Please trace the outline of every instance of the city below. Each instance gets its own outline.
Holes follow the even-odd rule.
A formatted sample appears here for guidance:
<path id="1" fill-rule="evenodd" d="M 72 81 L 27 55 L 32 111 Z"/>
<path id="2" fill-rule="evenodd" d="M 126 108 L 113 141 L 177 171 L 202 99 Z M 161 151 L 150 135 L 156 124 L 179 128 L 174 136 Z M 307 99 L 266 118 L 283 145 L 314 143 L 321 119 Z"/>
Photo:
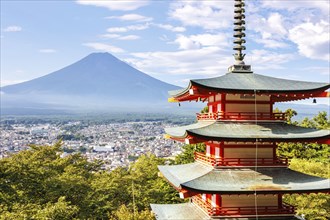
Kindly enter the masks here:
<path id="1" fill-rule="evenodd" d="M 91 161 L 96 159 L 104 162 L 103 168 L 109 170 L 113 169 L 120 166 L 125 167 L 138 158 L 142 154 L 150 153 L 154 154 L 158 157 L 173 157 L 181 152 L 181 148 L 182 144 L 164 138 L 164 128 L 172 126 L 177 123 L 166 120 L 159 120 L 155 119 L 147 121 L 121 122 L 93 122 L 81 120 L 27 120 L 5 119 L 1 121 L 0 159 L 8 156 L 21 150 L 28 149 L 30 145 L 52 145 L 61 140 L 64 152 L 62 156 L 64 157 L 69 154 L 76 153 L 80 153 L 84 155 Z"/>

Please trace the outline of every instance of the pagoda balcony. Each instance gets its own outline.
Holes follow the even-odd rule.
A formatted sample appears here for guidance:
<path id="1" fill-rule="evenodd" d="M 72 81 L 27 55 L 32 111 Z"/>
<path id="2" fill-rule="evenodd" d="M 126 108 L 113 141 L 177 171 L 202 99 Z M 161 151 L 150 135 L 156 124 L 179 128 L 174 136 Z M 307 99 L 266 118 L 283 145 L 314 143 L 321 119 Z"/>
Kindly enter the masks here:
<path id="1" fill-rule="evenodd" d="M 289 161 L 287 158 L 283 158 L 277 157 L 273 159 L 274 158 L 256 158 L 258 159 L 252 158 L 216 158 L 213 156 L 208 156 L 203 153 L 195 152 L 195 160 L 215 167 L 230 166 L 266 166 L 287 167 L 289 163 Z"/>
<path id="2" fill-rule="evenodd" d="M 215 113 L 197 113 L 197 120 L 246 120 L 244 121 L 253 120 L 276 121 L 285 121 L 287 117 L 285 113 L 267 113 L 257 112 L 259 113 L 251 112 L 217 112 Z"/>
<path id="3" fill-rule="evenodd" d="M 197 205 L 202 209 L 210 216 L 226 216 L 237 217 L 258 215 L 262 216 L 262 215 L 266 216 L 267 215 L 294 215 L 295 211 L 295 207 L 287 204 L 283 204 L 280 206 L 259 206 L 256 208 L 255 206 L 237 207 L 213 207 L 211 202 L 208 198 L 206 201 L 202 199 L 202 195 L 197 195 L 192 197 L 192 202 Z"/>

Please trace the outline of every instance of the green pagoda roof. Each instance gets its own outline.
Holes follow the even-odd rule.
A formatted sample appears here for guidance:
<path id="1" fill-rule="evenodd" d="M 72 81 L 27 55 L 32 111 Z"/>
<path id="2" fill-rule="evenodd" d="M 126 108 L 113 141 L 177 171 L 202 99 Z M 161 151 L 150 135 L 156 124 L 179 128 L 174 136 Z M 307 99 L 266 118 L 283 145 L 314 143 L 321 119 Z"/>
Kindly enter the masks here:
<path id="1" fill-rule="evenodd" d="M 204 211 L 201 210 L 199 206 L 192 204 L 194 203 L 183 203 L 181 204 L 151 204 L 151 207 L 154 214 L 155 212 L 155 216 L 157 220 L 204 220 L 219 219 L 228 220 L 228 218 L 224 218 L 210 217 L 206 215 Z M 254 217 L 246 217 L 244 218 L 240 217 L 239 220 L 303 220 L 302 218 L 295 216 L 266 216 L 268 217 L 259 216 L 258 218 Z M 233 220 L 237 218 L 229 218 Z"/>
<path id="2" fill-rule="evenodd" d="M 151 204 L 152 211 L 155 213 L 155 216 L 157 220 L 201 220 L 211 219 L 210 217 L 197 206 L 192 203 L 183 203 L 181 204 Z"/>
<path id="3" fill-rule="evenodd" d="M 276 168 L 234 168 L 210 169 L 210 167 L 200 163 L 196 162 L 190 164 L 166 166 L 158 166 L 159 170 L 167 180 L 177 188 L 189 190 L 200 193 L 247 194 L 252 194 L 256 192 L 263 193 L 287 193 L 310 192 L 330 192 L 330 180 L 301 173 L 284 167 Z"/>
<path id="4" fill-rule="evenodd" d="M 199 79 L 191 80 L 187 88 L 179 90 L 171 91 L 169 93 L 171 97 L 176 97 L 188 92 L 191 87 L 194 86 L 200 87 L 213 90 L 217 90 L 220 92 L 246 92 L 250 93 L 256 91 L 260 93 L 264 93 L 275 92 L 279 93 L 292 92 L 306 92 L 320 90 L 325 90 L 330 88 L 330 84 L 328 83 L 309 82 L 283 79 L 272 77 L 251 73 L 227 73 L 225 75 L 213 78 L 203 79 Z"/>
<path id="5" fill-rule="evenodd" d="M 206 215 L 204 211 L 203 211 L 196 205 L 192 203 L 183 203 L 179 204 L 152 204 L 150 205 L 153 212 L 154 213 L 157 220 L 188 220 L 219 219 L 229 219 L 227 218 L 219 218 L 215 217 L 213 218 Z M 258 218 L 256 217 L 248 217 L 244 218 L 240 217 L 239 220 L 303 220 L 303 219 L 297 216 L 277 216 L 267 217 L 259 216 Z M 231 218 L 232 220 L 237 219 L 235 218 Z"/>
<path id="6" fill-rule="evenodd" d="M 253 122 L 235 122 L 229 121 L 203 122 L 204 121 L 186 126 L 170 128 L 166 128 L 165 132 L 172 137 L 177 138 L 186 138 L 188 135 L 199 138 L 206 138 L 209 140 L 236 141 L 244 140 L 247 141 L 255 141 L 255 139 L 262 139 L 266 141 L 291 141 L 297 140 L 301 141 L 315 139 L 330 139 L 330 130 L 319 130 L 312 128 L 307 128 L 288 124 L 284 122 L 258 122 L 257 124 Z"/>

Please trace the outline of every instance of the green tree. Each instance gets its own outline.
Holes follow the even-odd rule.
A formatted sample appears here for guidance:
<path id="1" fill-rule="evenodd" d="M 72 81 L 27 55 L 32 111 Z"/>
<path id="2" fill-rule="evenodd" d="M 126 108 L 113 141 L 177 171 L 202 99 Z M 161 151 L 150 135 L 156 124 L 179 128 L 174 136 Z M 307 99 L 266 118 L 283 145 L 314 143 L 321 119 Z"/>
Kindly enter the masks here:
<path id="1" fill-rule="evenodd" d="M 197 144 L 191 144 L 185 145 L 181 148 L 183 149 L 181 154 L 177 155 L 175 158 L 175 164 L 183 164 L 190 163 L 194 162 L 194 153 L 197 152 L 205 152 L 206 147 L 204 143 L 199 143 Z"/>
<path id="2" fill-rule="evenodd" d="M 24 150 L 0 160 L 0 219 L 107 219 L 111 218 L 122 219 L 127 210 L 136 210 L 136 219 L 152 219 L 150 212 L 150 203 L 176 203 L 181 202 L 176 191 L 162 178 L 158 177 L 157 165 L 163 165 L 166 161 L 151 154 L 142 156 L 128 168 L 118 168 L 112 171 L 101 170 L 102 163 L 98 161 L 88 162 L 86 158 L 78 153 L 63 157 L 61 143 L 57 142 L 54 146 L 33 146 L 28 150 Z"/>
<path id="3" fill-rule="evenodd" d="M 159 171 L 156 165 L 164 165 L 165 161 L 164 159 L 158 158 L 152 154 L 148 154 L 146 155 L 142 155 L 136 162 L 132 164 L 129 170 L 131 180 L 131 183 L 128 189 L 131 195 L 131 198 L 135 197 L 135 204 L 131 204 L 137 207 L 140 211 L 150 206 L 151 203 L 177 203 L 181 201 L 178 195 L 177 191 L 175 191 L 171 185 L 162 178 L 159 178 Z"/>
<path id="4" fill-rule="evenodd" d="M 312 194 L 299 195 L 295 194 L 291 195 L 284 195 L 284 201 L 289 204 L 296 206 L 296 211 L 298 215 L 304 215 L 306 219 L 310 219 L 312 220 L 316 219 L 321 220 L 325 220 L 330 219 L 330 195 L 322 193 L 310 193 Z M 290 164 L 290 168 L 294 170 L 308 174 L 317 176 L 325 178 L 330 178 L 329 169 L 324 169 L 325 167 L 329 167 L 329 161 L 317 162 L 313 160 L 301 159 L 292 159 Z"/>
<path id="5" fill-rule="evenodd" d="M 94 177 L 90 183 L 91 189 L 88 196 L 89 205 L 88 210 L 93 210 L 94 215 L 101 219 L 105 219 L 107 218 L 123 204 L 128 204 L 133 200 L 127 188 L 130 186 L 130 179 L 128 171 L 125 169 L 120 167 L 110 172 L 106 171 L 95 173 Z"/>
<path id="6" fill-rule="evenodd" d="M 290 162 L 290 168 L 297 171 L 325 178 L 330 178 L 329 169 L 323 169 L 329 166 L 330 150 L 329 145 L 325 144 L 309 143 L 280 143 L 278 149 L 278 154 L 285 157 L 292 158 Z M 317 194 L 313 193 L 306 195 L 285 195 L 283 200 L 287 203 L 295 206 L 298 215 L 304 215 L 306 219 L 321 220 L 330 219 L 330 195 L 321 193 Z M 318 112 L 320 113 L 311 119 L 305 118 L 299 123 L 291 120 L 295 112 L 291 110 L 289 111 L 288 123 L 298 125 L 303 127 L 321 129 L 330 129 L 330 123 L 326 112 Z"/>
<path id="7" fill-rule="evenodd" d="M 209 113 L 209 106 L 205 106 L 200 112 L 201 113 Z"/>
<path id="8" fill-rule="evenodd" d="M 319 160 L 327 160 L 330 156 L 330 150 L 329 145 L 325 144 L 309 143 L 279 143 L 278 146 L 278 150 L 277 152 L 279 156 L 290 158 L 299 158 Z M 320 129 L 330 129 L 330 122 L 327 116 L 327 112 L 319 112 L 319 114 L 315 116 L 311 119 L 305 118 L 299 123 L 291 120 L 293 115 L 295 115 L 294 110 L 289 109 L 285 112 L 289 112 L 288 123 L 289 123 L 304 127 Z"/>
<path id="9" fill-rule="evenodd" d="M 152 212 L 148 210 L 144 210 L 139 212 L 128 208 L 124 205 L 121 205 L 119 209 L 115 211 L 113 215 L 110 219 L 111 220 L 153 220 L 155 219 L 153 214 Z"/>
<path id="10" fill-rule="evenodd" d="M 39 211 L 35 214 L 34 218 L 39 219 L 59 220 L 69 220 L 74 218 L 78 213 L 79 208 L 76 206 L 72 206 L 69 202 L 65 201 L 65 197 L 60 197 L 56 203 L 47 203 L 44 208 Z"/>
<path id="11" fill-rule="evenodd" d="M 65 201 L 73 207 L 73 214 L 77 214 L 77 217 L 83 217 L 93 210 L 87 210 L 88 204 L 87 195 L 91 189 L 89 184 L 94 174 L 92 174 L 100 168 L 100 163 L 93 163 L 89 162 L 79 154 L 75 154 L 62 158 L 61 155 L 62 151 L 60 141 L 53 146 L 31 146 L 30 150 L 25 150 L 6 158 L 0 160 L 0 174 L 1 178 L 0 201 L 7 211 L 16 211 L 15 207 L 24 207 L 25 212 L 29 214 L 29 207 L 32 208 L 30 217 L 35 215 L 32 207 L 39 207 L 36 209 L 41 210 L 45 209 L 43 213 L 50 213 L 50 208 L 57 205 L 62 206 Z"/>

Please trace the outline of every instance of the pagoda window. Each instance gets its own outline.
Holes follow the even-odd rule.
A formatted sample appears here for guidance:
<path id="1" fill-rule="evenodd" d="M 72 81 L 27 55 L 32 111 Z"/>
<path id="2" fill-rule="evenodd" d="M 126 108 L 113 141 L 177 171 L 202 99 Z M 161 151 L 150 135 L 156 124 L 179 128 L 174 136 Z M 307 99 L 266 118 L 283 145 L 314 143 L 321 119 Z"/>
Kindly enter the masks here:
<path id="1" fill-rule="evenodd" d="M 214 102 L 214 96 L 210 96 L 209 99 L 210 104 L 212 102 Z"/>

